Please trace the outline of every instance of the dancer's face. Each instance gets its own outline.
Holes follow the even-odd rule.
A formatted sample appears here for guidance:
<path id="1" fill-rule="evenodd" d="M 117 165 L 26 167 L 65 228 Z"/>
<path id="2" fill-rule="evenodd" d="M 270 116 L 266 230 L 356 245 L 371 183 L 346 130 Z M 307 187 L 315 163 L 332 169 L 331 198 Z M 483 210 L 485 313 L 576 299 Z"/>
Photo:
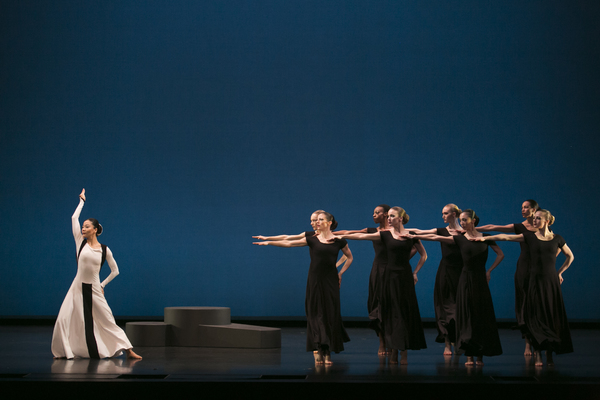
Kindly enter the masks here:
<path id="1" fill-rule="evenodd" d="M 333 222 L 327 220 L 325 215 L 323 214 L 319 214 L 318 217 L 316 225 L 316 229 L 322 232 L 326 230 L 328 230 L 332 223 Z"/>
<path id="2" fill-rule="evenodd" d="M 376 207 L 374 211 L 373 216 L 374 223 L 382 223 L 387 217 L 387 215 L 383 207 Z"/>
<path id="3" fill-rule="evenodd" d="M 543 228 L 547 223 L 548 222 L 544 213 L 539 211 L 537 212 L 536 212 L 533 218 L 533 227 L 539 229 Z"/>
<path id="4" fill-rule="evenodd" d="M 474 224 L 472 218 L 466 213 L 461 213 L 460 216 L 460 223 L 461 227 L 465 230 L 470 230 L 474 228 Z"/>
<path id="5" fill-rule="evenodd" d="M 390 210 L 388 213 L 388 224 L 391 226 L 395 227 L 399 227 L 402 222 L 402 218 L 399 217 L 399 214 L 397 210 Z"/>
<path id="6" fill-rule="evenodd" d="M 83 224 L 81 233 L 84 238 L 89 239 L 96 236 L 96 234 L 97 230 L 89 220 L 85 220 Z"/>
<path id="7" fill-rule="evenodd" d="M 442 216 L 444 223 L 450 223 L 450 222 L 455 220 L 456 219 L 454 211 L 449 207 L 444 207 L 442 211 Z"/>
<path id="8" fill-rule="evenodd" d="M 317 230 L 318 214 L 312 214 L 310 218 L 310 223 L 313 229 L 313 230 Z"/>
<path id="9" fill-rule="evenodd" d="M 529 202 L 525 201 L 522 205 L 522 217 L 525 218 L 529 218 L 533 216 L 535 212 L 534 208 L 533 208 Z"/>

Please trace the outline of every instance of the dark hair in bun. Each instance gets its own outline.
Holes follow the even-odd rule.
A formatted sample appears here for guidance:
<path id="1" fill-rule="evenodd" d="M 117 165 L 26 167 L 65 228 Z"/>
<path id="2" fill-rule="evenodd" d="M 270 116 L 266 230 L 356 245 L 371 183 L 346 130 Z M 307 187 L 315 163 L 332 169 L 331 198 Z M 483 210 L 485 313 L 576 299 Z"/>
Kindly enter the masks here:
<path id="1" fill-rule="evenodd" d="M 327 221 L 331 221 L 332 223 L 330 227 L 331 230 L 333 230 L 337 228 L 338 224 L 333 215 L 327 212 L 323 211 L 323 212 L 319 213 L 324 215 Z"/>
<path id="2" fill-rule="evenodd" d="M 527 202 L 528 202 L 531 208 L 533 208 L 534 212 L 540 210 L 540 206 L 539 205 L 535 200 L 529 199 L 524 201 Z"/>
<path id="3" fill-rule="evenodd" d="M 468 209 L 463 211 L 463 213 L 465 213 L 473 220 L 474 224 L 474 226 L 476 226 L 478 225 L 480 220 L 479 218 L 480 217 L 476 215 L 475 211 L 471 209 Z"/>
<path id="4" fill-rule="evenodd" d="M 391 207 L 389 205 L 385 204 L 381 204 L 376 207 L 377 208 L 379 207 L 383 208 L 385 213 L 387 214 Z"/>
<path id="5" fill-rule="evenodd" d="M 100 236 L 102 233 L 103 229 L 101 224 L 94 218 L 88 218 L 87 221 L 90 221 L 95 228 L 97 229 L 96 236 Z"/>

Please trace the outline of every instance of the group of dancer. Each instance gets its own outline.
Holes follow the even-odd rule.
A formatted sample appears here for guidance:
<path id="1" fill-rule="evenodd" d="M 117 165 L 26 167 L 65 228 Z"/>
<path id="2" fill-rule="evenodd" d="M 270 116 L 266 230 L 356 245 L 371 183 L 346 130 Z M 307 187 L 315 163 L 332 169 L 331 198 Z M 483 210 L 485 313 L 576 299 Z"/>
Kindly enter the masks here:
<path id="1" fill-rule="evenodd" d="M 467 355 L 467 365 L 483 365 L 483 356 L 494 356 L 502 353 L 491 295 L 488 285 L 491 272 L 505 257 L 494 241 L 515 241 L 520 243 L 521 251 L 515 274 L 515 307 L 517 324 L 526 341 L 525 356 L 535 355 L 535 366 L 543 366 L 542 351 L 546 352 L 548 365 L 553 364 L 552 354 L 572 353 L 573 349 L 560 286 L 563 281 L 563 274 L 573 261 L 573 254 L 562 237 L 550 231 L 555 219 L 548 210 L 540 210 L 536 201 L 526 200 L 522 206 L 523 222 L 507 225 L 487 225 L 477 228 L 480 219 L 473 210 L 461 211 L 455 204 L 448 204 L 441 210 L 446 227 L 426 230 L 404 228 L 410 218 L 403 208 L 381 205 L 375 208 L 373 219 L 380 226 L 352 231 L 334 231 L 339 224 L 330 213 L 318 209 L 311 216 L 312 230 L 295 235 L 253 236 L 260 241 L 253 244 L 283 247 L 309 246 L 311 262 L 308 274 L 305 303 L 307 322 L 307 351 L 313 351 L 316 363 L 331 364 L 331 352 L 340 353 L 349 339 L 341 319 L 340 290 L 343 275 L 354 261 L 346 240 L 372 240 L 375 256 L 369 280 L 368 313 L 372 327 L 379 337 L 379 355 L 389 356 L 389 363 L 407 364 L 407 350 L 425 349 L 426 345 L 415 289 L 417 275 L 428 257 L 421 240 L 441 242 L 442 257 L 436 276 L 434 291 L 434 302 L 438 333 L 437 342 L 445 343 L 444 355 L 459 354 Z M 79 194 L 80 202 L 72 217 L 72 229 L 75 240 L 78 269 L 76 276 L 61 306 L 53 332 L 52 349 L 55 358 L 103 358 L 117 356 L 125 352 L 129 358 L 139 359 L 125 333 L 116 323 L 104 296 L 104 288 L 119 272 L 111 250 L 97 240 L 103 229 L 96 219 L 88 218 L 80 228 L 79 217 L 86 200 L 85 189 Z M 111 272 L 102 283 L 99 278 L 99 271 L 106 260 Z M 494 262 L 486 272 L 488 247 L 497 254 Z M 557 255 L 562 251 L 565 255 L 565 261 L 557 272 L 555 267 Z M 409 260 L 418 253 L 420 258 L 413 271 Z M 497 231 L 505 233 L 491 236 L 484 231 Z M 340 250 L 344 255 L 337 261 Z"/>
<path id="2" fill-rule="evenodd" d="M 435 342 L 445 343 L 444 355 L 460 354 L 467 355 L 467 366 L 483 366 L 483 357 L 503 354 L 488 282 L 492 272 L 505 257 L 495 241 L 517 241 L 522 245 L 515 275 L 515 307 L 517 323 L 526 341 L 525 356 L 535 355 L 535 366 L 543 366 L 542 351 L 546 352 L 548 366 L 553 364 L 552 354 L 568 353 L 573 351 L 560 285 L 563 280 L 562 274 L 572 263 L 573 255 L 563 238 L 550 230 L 555 218 L 546 210 L 540 210 L 535 200 L 526 200 L 522 206 L 523 222 L 507 225 L 487 225 L 477 228 L 480 219 L 472 209 L 463 211 L 453 204 L 447 204 L 441 212 L 447 227 L 425 230 L 404 228 L 410 218 L 402 208 L 382 205 L 375 208 L 373 218 L 378 227 L 351 231 L 334 231 L 338 224 L 332 215 L 322 210 L 315 211 L 310 217 L 313 230 L 296 235 L 252 236 L 260 241 L 253 244 L 286 247 L 309 246 L 311 261 L 308 276 L 305 305 L 307 320 L 307 351 L 313 351 L 316 363 L 331 364 L 331 352 L 339 353 L 349 339 L 341 320 L 339 288 L 344 274 L 354 259 L 346 240 L 371 240 L 376 253 L 369 279 L 368 312 L 372 327 L 379 337 L 379 355 L 389 356 L 389 363 L 407 364 L 407 350 L 425 349 L 426 345 L 415 290 L 417 275 L 428 256 L 420 240 L 441 242 L 442 255 L 434 286 L 434 301 L 438 335 Z M 496 253 L 495 262 L 486 270 L 489 247 Z M 556 257 L 562 250 L 567 258 L 556 272 Z M 419 252 L 419 260 L 413 272 L 409 260 Z M 513 233 L 490 236 L 486 231 Z M 335 263 L 341 249 L 344 256 Z"/>

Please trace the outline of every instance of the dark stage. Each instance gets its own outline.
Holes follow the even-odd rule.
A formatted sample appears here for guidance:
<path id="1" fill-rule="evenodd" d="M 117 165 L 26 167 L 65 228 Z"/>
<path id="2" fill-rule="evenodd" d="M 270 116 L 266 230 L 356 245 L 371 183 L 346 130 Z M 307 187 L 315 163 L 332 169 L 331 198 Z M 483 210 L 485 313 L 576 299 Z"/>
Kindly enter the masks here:
<path id="1" fill-rule="evenodd" d="M 282 349 L 242 349 L 173 347 L 136 347 L 135 351 L 144 357 L 140 362 L 131 362 L 123 357 L 101 360 L 54 360 L 50 351 L 52 326 L 24 325 L 0 325 L 0 384 L 3 388 L 3 398 L 20 398 L 59 392 L 61 398 L 69 397 L 86 398 L 94 397 L 111 398 L 148 396 L 152 398 L 193 393 L 194 397 L 223 398 L 303 398 L 321 395 L 325 398 L 354 398 L 393 393 L 404 398 L 434 399 L 482 396 L 486 399 L 528 398 L 534 395 L 536 399 L 557 398 L 600 399 L 600 367 L 598 363 L 600 329 L 576 329 L 572 331 L 575 353 L 555 357 L 555 367 L 534 367 L 532 358 L 523 356 L 524 343 L 517 332 L 505 328 L 500 331 L 504 355 L 484 359 L 485 367 L 465 367 L 465 357 L 442 357 L 443 345 L 433 342 L 437 331 L 426 328 L 427 350 L 409 352 L 409 366 L 388 365 L 385 358 L 376 356 L 378 341 L 372 330 L 365 328 L 348 328 L 351 339 L 343 353 L 333 355 L 333 365 L 315 367 L 311 353 L 305 352 L 305 333 L 302 327 L 282 327 Z"/>

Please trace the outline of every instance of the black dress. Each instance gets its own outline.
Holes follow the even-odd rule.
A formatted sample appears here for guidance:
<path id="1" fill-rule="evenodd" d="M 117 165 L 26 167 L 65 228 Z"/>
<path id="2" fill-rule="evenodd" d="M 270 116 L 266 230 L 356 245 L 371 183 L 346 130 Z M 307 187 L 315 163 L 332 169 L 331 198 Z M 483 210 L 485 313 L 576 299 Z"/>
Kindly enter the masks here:
<path id="1" fill-rule="evenodd" d="M 526 290 L 528 286 L 530 270 L 529 269 L 530 258 L 529 245 L 525 242 L 519 242 L 521 250 L 517 263 L 517 265 L 514 277 L 515 289 L 515 311 L 518 328 L 523 329 L 524 327 L 524 320 L 523 316 L 524 310 L 524 303 Z M 524 234 L 530 231 L 521 223 L 516 223 L 513 225 L 515 234 Z"/>
<path id="2" fill-rule="evenodd" d="M 560 354 L 573 352 L 573 347 L 557 271 L 555 266 L 557 250 L 565 245 L 564 239 L 559 235 L 555 234 L 553 239 L 549 241 L 540 240 L 533 231 L 524 234 L 525 241 L 529 246 L 531 259 L 530 264 L 530 276 L 524 304 L 524 311 L 525 331 L 535 350 L 548 350 Z"/>
<path id="3" fill-rule="evenodd" d="M 328 346 L 330 351 L 337 353 L 344 350 L 343 343 L 350 340 L 343 325 L 341 315 L 339 283 L 338 273 L 335 265 L 340 250 L 347 245 L 346 239 L 337 239 L 330 243 L 321 243 L 316 235 L 305 237 L 310 250 L 311 261 L 308 274 L 305 303 L 305 309 L 307 320 L 307 351 L 318 350 L 320 346 Z"/>
<path id="4" fill-rule="evenodd" d="M 373 241 L 373 247 L 375 252 L 375 256 L 372 267 L 369 279 L 368 300 L 367 305 L 370 322 L 369 326 L 377 332 L 378 336 L 381 331 L 381 324 L 382 320 L 381 315 L 381 309 L 380 305 L 381 301 L 381 292 L 384 270 L 385 272 L 387 261 L 387 251 L 385 245 L 382 241 Z M 378 228 L 367 228 L 367 233 L 374 233 L 378 232 Z"/>
<path id="5" fill-rule="evenodd" d="M 447 338 L 451 343 L 456 343 L 456 293 L 459 279 L 463 266 L 462 256 L 459 247 L 455 244 L 450 244 L 441 242 L 442 257 L 437 272 L 434 287 L 434 305 L 438 334 L 435 342 L 444 343 Z M 435 234 L 448 237 L 452 236 L 446 228 L 437 228 Z"/>
<path id="6" fill-rule="evenodd" d="M 472 242 L 462 235 L 453 236 L 454 241 L 460 248 L 464 265 L 458 282 L 456 301 L 456 333 L 457 337 L 456 346 L 468 356 L 493 356 L 502 354 L 502 350 L 496 322 L 492 299 L 486 277 L 486 263 L 488 255 L 488 246 L 496 243 L 491 241 L 477 242 Z"/>
<path id="7" fill-rule="evenodd" d="M 389 231 L 382 231 L 380 234 L 381 240 L 386 246 L 388 257 L 388 262 L 384 273 L 381 303 L 382 325 L 386 346 L 393 349 L 404 350 L 410 349 L 415 350 L 427 348 L 416 295 L 412 270 L 409 260 L 412 247 L 419 239 L 396 240 Z"/>

